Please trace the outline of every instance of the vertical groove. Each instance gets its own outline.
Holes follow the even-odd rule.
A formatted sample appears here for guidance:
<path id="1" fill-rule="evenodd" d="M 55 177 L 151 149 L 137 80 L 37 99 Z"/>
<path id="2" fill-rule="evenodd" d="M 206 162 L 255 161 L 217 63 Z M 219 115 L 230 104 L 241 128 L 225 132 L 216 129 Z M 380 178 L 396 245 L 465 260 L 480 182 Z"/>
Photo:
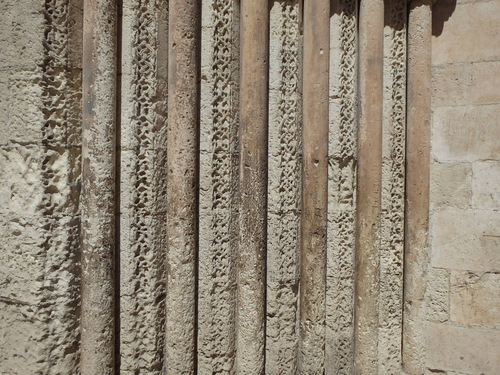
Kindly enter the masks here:
<path id="1" fill-rule="evenodd" d="M 116 111 L 116 2 L 109 0 L 90 0 L 85 2 L 84 9 L 83 82 L 82 186 L 81 202 L 82 206 L 82 336 L 81 372 L 83 375 L 114 374 L 114 288 L 115 206 L 115 133 Z"/>
<path id="2" fill-rule="evenodd" d="M 167 66 L 166 62 L 167 2 L 156 0 L 124 1 L 123 7 L 122 50 L 122 91 L 121 96 L 122 110 L 120 136 L 120 284 L 120 374 L 160 374 L 163 368 L 165 340 L 165 233 L 164 228 L 166 213 L 166 175 L 164 167 L 166 160 L 166 142 Z"/>
<path id="3" fill-rule="evenodd" d="M 355 306 L 355 373 L 376 374 L 378 370 L 378 322 L 379 278 L 380 267 L 379 261 L 381 202 L 382 132 L 383 96 L 383 52 L 384 0 L 362 0 L 360 4 L 359 27 L 359 112 L 358 156 L 357 206 L 356 269 Z"/>
<path id="4" fill-rule="evenodd" d="M 275 2 L 270 15 L 270 57 L 269 142 L 268 153 L 269 157 L 268 200 L 267 278 L 266 325 L 266 374 L 295 374 L 297 370 L 298 328 L 298 303 L 300 224 L 301 154 L 301 129 L 302 122 L 301 103 L 301 42 L 300 27 L 301 17 L 298 0 L 288 0 L 281 2 Z"/>
<path id="5" fill-rule="evenodd" d="M 237 306 L 236 329 L 236 365 L 238 374 L 263 374 L 265 357 L 265 294 L 266 278 L 265 263 L 266 259 L 267 205 L 267 154 L 268 110 L 268 37 L 269 25 L 268 0 L 241 0 L 241 33 L 240 37 L 241 59 L 240 90 L 240 158 L 239 203 L 239 247 L 237 265 Z"/>
<path id="6" fill-rule="evenodd" d="M 298 359 L 298 372 L 303 373 L 312 373 L 319 374 L 324 372 L 326 295 L 327 229 L 328 159 L 329 79 L 330 33 L 330 0 L 305 1 L 304 6 L 303 96 L 303 157 L 300 268 L 300 335 Z"/>
<path id="7" fill-rule="evenodd" d="M 332 91 L 330 100 L 329 159 L 328 216 L 328 250 L 326 303 L 327 309 L 326 318 L 327 334 L 325 352 L 325 374 L 353 374 L 354 307 L 355 259 L 356 174 L 357 164 L 357 36 L 357 22 L 358 0 L 341 0 L 336 2 L 337 13 L 332 17 L 331 44 L 332 51 L 330 69 Z"/>
<path id="8" fill-rule="evenodd" d="M 199 78 L 200 56 L 200 2 L 196 0 L 171 0 L 169 4 L 168 96 L 167 175 L 167 258 L 166 311 L 166 374 L 177 374 L 181 373 L 192 374 L 196 373 L 196 307 L 198 230 L 197 225 L 198 183 L 199 119 Z"/>
<path id="9" fill-rule="evenodd" d="M 235 374 L 235 328 L 236 278 L 235 267 L 237 238 L 235 214 L 237 210 L 236 196 L 238 185 L 237 135 L 238 125 L 238 74 L 239 64 L 238 3 L 234 0 L 209 0 L 204 2 L 203 11 L 211 16 L 202 18 L 202 44 L 209 46 L 208 53 L 202 54 L 201 106 L 200 175 L 200 247 L 199 320 L 198 335 L 199 354 L 198 373 L 203 374 L 224 373 Z"/>
<path id="10" fill-rule="evenodd" d="M 403 272 L 404 220 L 405 157 L 406 103 L 406 6 L 407 0 L 393 0 L 386 3 L 386 18 L 385 47 L 387 51 L 384 61 L 384 119 L 382 177 L 380 267 L 379 331 L 379 374 L 391 374 L 399 372 L 401 368 L 401 355 Z"/>
<path id="11" fill-rule="evenodd" d="M 430 95 L 431 73 L 431 62 L 432 4 L 430 0 L 416 0 L 410 3 L 408 26 L 407 122 L 406 159 L 406 187 L 404 277 L 403 345 L 403 367 L 409 374 L 419 374 L 425 371 L 424 344 L 425 339 L 423 325 L 425 302 L 426 277 L 428 262 L 429 194 L 430 164 L 430 124 L 431 108 Z"/>

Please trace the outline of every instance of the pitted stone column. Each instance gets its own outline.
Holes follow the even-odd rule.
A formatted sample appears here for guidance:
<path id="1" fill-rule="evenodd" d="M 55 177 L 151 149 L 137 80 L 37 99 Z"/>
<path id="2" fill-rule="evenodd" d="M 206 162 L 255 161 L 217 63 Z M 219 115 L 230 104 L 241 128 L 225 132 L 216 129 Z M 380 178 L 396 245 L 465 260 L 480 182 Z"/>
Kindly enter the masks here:
<path id="1" fill-rule="evenodd" d="M 81 323 L 81 375 L 114 374 L 114 305 L 114 296 L 115 200 L 115 137 L 116 115 L 116 2 L 111 0 L 85 0 L 84 15 L 83 78 L 82 188 L 81 196 L 82 218 L 82 300 Z"/>
<path id="2" fill-rule="evenodd" d="M 431 103 L 430 97 L 431 69 L 432 0 L 417 0 L 411 2 L 408 25 L 407 126 L 406 176 L 405 243 L 404 276 L 403 347 L 403 367 L 406 372 L 412 375 L 418 375 L 423 374 L 425 369 L 424 356 L 424 335 L 423 324 L 425 303 L 424 299 L 428 261 L 429 195 L 430 155 L 430 125 Z"/>
<path id="3" fill-rule="evenodd" d="M 266 279 L 265 275 L 267 220 L 267 154 L 268 110 L 268 37 L 269 23 L 268 0 L 242 0 L 241 5 L 241 26 L 240 33 L 241 55 L 240 108 L 240 159 L 239 220 L 239 246 L 237 266 L 236 366 L 238 374 L 263 374 L 265 353 L 265 295 Z"/>
<path id="4" fill-rule="evenodd" d="M 357 214 L 356 263 L 355 312 L 355 331 L 354 346 L 355 374 L 378 374 L 377 360 L 378 332 L 379 260 L 381 200 L 383 90 L 383 82 L 384 0 L 362 0 L 360 4 L 359 25 L 359 118 L 358 151 Z"/>
<path id="5" fill-rule="evenodd" d="M 168 374 L 194 374 L 196 366 L 196 309 L 198 226 L 198 193 L 199 107 L 200 33 L 200 0 L 176 0 L 169 3 L 168 95 L 167 170 L 167 244 L 166 351 L 165 365 Z"/>
<path id="6" fill-rule="evenodd" d="M 304 5 L 303 106 L 303 165 L 300 264 L 300 308 L 299 373 L 324 373 L 325 321 L 327 226 L 328 153 L 329 85 L 330 21 L 330 0 L 306 1 Z"/>

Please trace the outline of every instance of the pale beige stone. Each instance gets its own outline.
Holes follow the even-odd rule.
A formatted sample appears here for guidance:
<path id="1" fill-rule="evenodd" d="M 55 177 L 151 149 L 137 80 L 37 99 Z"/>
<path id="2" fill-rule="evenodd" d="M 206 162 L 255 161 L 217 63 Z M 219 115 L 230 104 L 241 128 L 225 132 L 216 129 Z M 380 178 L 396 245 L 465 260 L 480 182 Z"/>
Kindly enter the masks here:
<path id="1" fill-rule="evenodd" d="M 472 98 L 468 98 L 470 104 L 471 100 L 475 104 L 481 104 L 500 103 L 500 61 L 490 61 L 488 62 L 480 62 L 472 64 L 472 84 L 469 89 L 469 96 L 472 92 Z M 455 96 L 455 91 L 449 91 L 448 96 L 451 97 Z M 466 81 L 466 75 L 462 78 Z"/>
<path id="2" fill-rule="evenodd" d="M 482 274 L 467 272 L 452 271 L 451 276 L 451 282 L 450 309 L 451 321 L 466 325 L 474 325 L 493 328 L 500 328 L 500 274 L 496 273 L 488 273 Z"/>
<path id="3" fill-rule="evenodd" d="M 433 66 L 432 71 L 432 82 L 431 89 L 433 107 L 444 106 L 465 105 L 470 101 L 470 93 L 472 81 L 472 64 L 468 63 L 459 63 L 457 64 L 448 64 Z"/>
<path id="4" fill-rule="evenodd" d="M 428 323 L 426 331 L 426 342 L 427 364 L 428 368 L 477 374 L 482 373 L 490 375 L 494 375 L 500 373 L 500 357 L 496 348 L 500 348 L 500 336 L 497 330 L 478 329 L 462 327 L 446 324 L 432 323 Z"/>
<path id="5" fill-rule="evenodd" d="M 427 303 L 427 315 L 429 320 L 444 322 L 448 320 L 449 316 L 449 271 L 444 269 L 435 268 L 431 268 L 428 273 L 428 279 L 426 295 Z"/>
<path id="6" fill-rule="evenodd" d="M 434 64 L 439 64 L 455 62 L 464 62 L 494 60 L 500 59 L 500 43 L 493 42 L 500 40 L 500 2 L 495 1 L 455 5 L 445 2 L 438 3 L 434 9 L 434 20 L 440 20 L 434 23 L 434 35 L 432 41 L 432 60 Z M 442 31 L 439 36 L 436 25 L 443 22 Z"/>
<path id="7" fill-rule="evenodd" d="M 424 373 L 425 365 L 424 335 L 423 331 L 425 315 L 425 291 L 428 263 L 428 253 L 430 164 L 431 76 L 431 64 L 432 2 L 428 0 L 416 0 L 409 3 L 408 36 L 407 99 L 406 160 L 405 205 L 404 295 L 402 341 L 402 361 L 403 369 L 412 374 Z"/>
<path id="8" fill-rule="evenodd" d="M 500 105 L 483 105 L 485 106 L 465 107 L 439 107 L 434 110 L 433 119 L 432 152 L 435 158 L 440 161 L 472 161 L 484 159 L 496 159 L 500 153 L 500 125 Z"/>
<path id="9" fill-rule="evenodd" d="M 490 161 L 484 162 L 477 162 L 473 164 L 472 195 L 472 202 L 474 207 L 484 209 L 496 209 L 500 208 L 500 162 Z"/>
<path id="10" fill-rule="evenodd" d="M 41 96 L 43 91 L 40 82 L 42 78 L 42 74 L 41 70 L 32 70 L 24 71 L 12 72 L 9 78 L 9 112 L 8 133 L 9 139 L 13 142 L 23 144 L 40 143 L 43 137 L 42 132 L 42 128 L 44 124 L 44 118 L 42 110 L 43 104 Z"/>
<path id="11" fill-rule="evenodd" d="M 500 211 L 483 211 L 450 209 L 435 213 L 431 219 L 432 261 L 432 266 L 437 267 L 460 270 L 483 271 L 491 271 L 496 272 L 500 271 Z"/>
<path id="12" fill-rule="evenodd" d="M 470 208 L 471 198 L 471 191 L 472 171 L 471 164 L 467 163 L 441 163 L 435 162 L 431 164 L 431 175 L 430 196 L 431 208 L 437 209 L 444 208 Z"/>

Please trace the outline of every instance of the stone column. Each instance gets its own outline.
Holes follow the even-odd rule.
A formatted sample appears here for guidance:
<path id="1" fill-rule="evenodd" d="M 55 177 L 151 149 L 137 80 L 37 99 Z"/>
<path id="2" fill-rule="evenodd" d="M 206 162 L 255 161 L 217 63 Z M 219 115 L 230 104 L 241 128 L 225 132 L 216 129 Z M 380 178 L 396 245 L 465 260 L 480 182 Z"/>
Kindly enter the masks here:
<path id="1" fill-rule="evenodd" d="M 90 0 L 85 2 L 84 10 L 83 83 L 82 175 L 81 208 L 82 222 L 82 295 L 81 320 L 81 375 L 114 374 L 114 305 L 114 296 L 115 200 L 115 150 L 116 104 L 116 23 L 117 15 L 116 2 L 112 0 Z"/>
<path id="2" fill-rule="evenodd" d="M 431 69 L 432 0 L 415 0 L 410 3 L 410 10 L 408 24 L 407 110 L 406 174 L 406 183 L 404 285 L 403 340 L 403 367 L 406 372 L 413 375 L 423 374 L 425 369 L 424 354 L 424 335 L 423 324 L 425 303 L 424 299 L 428 261 L 429 195 L 430 153 L 430 127 L 431 105 L 430 97 Z"/>
<path id="3" fill-rule="evenodd" d="M 361 0 L 359 18 L 359 117 L 358 150 L 357 213 L 355 311 L 355 326 L 354 349 L 355 373 L 364 374 L 377 374 L 378 370 L 377 361 L 378 327 L 379 259 L 381 204 L 382 142 L 383 84 L 384 0 Z"/>
<path id="4" fill-rule="evenodd" d="M 175 0 L 169 2 L 168 73 L 167 191 L 167 248 L 166 335 L 166 356 L 165 361 L 167 374 L 194 374 L 196 366 L 196 312 L 198 225 L 198 198 L 199 104 L 200 46 L 200 0 Z"/>
<path id="5" fill-rule="evenodd" d="M 328 154 L 329 82 L 330 20 L 330 0 L 306 1 L 304 5 L 303 99 L 303 163 L 300 264 L 300 329 L 298 366 L 300 373 L 324 373 L 325 323 L 325 312 L 327 228 Z"/>
<path id="6" fill-rule="evenodd" d="M 265 275 L 267 218 L 267 160 L 268 104 L 268 37 L 269 23 L 268 0 L 241 0 L 241 24 L 240 33 L 241 62 L 240 91 L 240 155 L 239 210 L 239 242 L 237 279 L 236 358 L 237 370 L 239 374 L 264 374 L 265 338 L 265 295 L 266 279 Z"/>

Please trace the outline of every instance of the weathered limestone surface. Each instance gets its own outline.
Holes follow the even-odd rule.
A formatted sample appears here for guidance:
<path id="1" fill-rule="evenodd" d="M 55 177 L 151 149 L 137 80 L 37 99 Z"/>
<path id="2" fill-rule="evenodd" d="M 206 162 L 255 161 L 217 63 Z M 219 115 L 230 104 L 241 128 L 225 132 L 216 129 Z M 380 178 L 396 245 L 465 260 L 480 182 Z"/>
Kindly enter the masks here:
<path id="1" fill-rule="evenodd" d="M 119 171 L 118 175 L 120 196 L 119 219 L 119 300 L 119 374 L 163 374 L 165 339 L 165 309 L 166 209 L 166 197 L 167 97 L 168 2 L 154 0 L 141 2 L 135 1 L 123 1 L 121 35 L 121 97 L 121 125 L 117 142 Z"/>
<path id="2" fill-rule="evenodd" d="M 0 251 L 0 374 L 147 374 L 178 373 L 337 374 L 474 375 L 499 373 L 500 261 L 500 170 L 499 127 L 500 99 L 499 4 L 497 0 L 440 0 L 433 6 L 431 71 L 431 9 L 427 0 L 373 0 L 298 1 L 204 0 L 200 1 L 6 0 L 0 1 L 0 235 L 4 238 Z M 432 108 L 432 161 L 428 159 L 430 112 Z M 87 16 L 84 36 L 83 3 Z M 97 27 L 88 27 L 94 15 Z M 82 84 L 82 63 L 87 81 Z M 84 159 L 81 181 L 82 139 Z M 82 127 L 82 103 L 86 112 Z"/>
<path id="3" fill-rule="evenodd" d="M 425 334 L 426 338 L 427 366 L 429 369 L 454 371 L 462 373 L 475 374 L 497 374 L 500 367 L 500 358 L 497 350 L 500 344 L 500 336 L 497 331 L 477 328 L 464 327 L 448 324 L 428 323 Z"/>
<path id="4" fill-rule="evenodd" d="M 329 16 L 331 3 L 327 0 L 304 3 L 303 95 L 303 153 L 302 202 L 300 242 L 300 331 L 298 361 L 298 372 L 303 373 L 324 373 L 324 353 L 326 328 L 325 324 L 326 306 L 325 294 L 326 286 L 327 240 L 328 176 L 328 145 L 329 79 L 330 25 Z"/>
<path id="5" fill-rule="evenodd" d="M 0 3 L 0 86 L 2 91 L 0 99 L 0 234 L 3 239 L 0 249 L 0 374 L 20 374 L 35 373 L 46 374 L 77 373 L 80 355 L 79 338 L 79 302 L 80 298 L 79 245 L 79 213 L 81 100 L 81 39 L 82 5 L 80 1 L 47 1 L 34 3 L 30 1 L 5 1 Z"/>
<path id="6" fill-rule="evenodd" d="M 238 207 L 239 211 L 237 273 L 236 342 L 236 372 L 243 374 L 263 374 L 265 370 L 265 305 L 266 275 L 265 266 L 267 251 L 267 184 L 268 100 L 268 75 L 269 23 L 268 0 L 243 0 L 241 4 L 240 51 L 240 105 L 239 109 L 240 121 L 239 138 L 240 142 Z"/>
<path id="7" fill-rule="evenodd" d="M 299 0 L 275 2 L 270 13 L 269 87 L 268 194 L 267 240 L 266 351 L 266 366 L 265 373 L 288 374 L 295 374 L 297 370 L 297 355 L 299 332 L 298 321 L 299 305 L 299 263 L 301 191 L 302 101 L 301 88 L 302 64 L 302 40 L 300 27 L 301 17 Z"/>
<path id="8" fill-rule="evenodd" d="M 500 337 L 499 323 L 500 312 L 499 281 L 500 261 L 499 243 L 500 152 L 498 139 L 500 92 L 498 82 L 500 53 L 499 44 L 490 42 L 498 39 L 500 34 L 498 15 L 500 3 L 496 1 L 460 1 L 455 4 L 443 1 L 436 4 L 433 10 L 433 37 L 432 100 L 433 110 L 432 133 L 431 214 L 431 261 L 427 289 L 427 317 L 433 323 L 428 323 L 426 334 L 427 368 L 435 373 L 454 374 L 495 374 L 500 372 L 498 349 Z"/>
<path id="9" fill-rule="evenodd" d="M 327 249 L 326 290 L 325 302 L 326 306 L 325 323 L 326 327 L 325 338 L 325 374 L 349 374 L 353 372 L 354 352 L 353 347 L 354 341 L 355 229 L 357 150 L 357 34 L 358 1 L 354 0 L 332 2 L 330 25 L 329 107 L 328 182 Z"/>
<path id="10" fill-rule="evenodd" d="M 239 8 L 237 2 L 230 0 L 202 1 L 202 14 L 201 97 L 200 108 L 201 114 L 200 135 L 200 192 L 199 217 L 200 233 L 198 301 L 198 374 L 226 373 L 235 374 L 235 330 L 236 284 L 237 228 L 238 160 L 239 90 Z"/>
<path id="11" fill-rule="evenodd" d="M 425 302 L 426 279 L 428 266 L 429 233 L 430 140 L 431 100 L 430 96 L 431 76 L 431 26 L 432 16 L 430 0 L 414 0 L 409 5 L 408 34 L 408 74 L 406 152 L 405 223 L 404 281 L 402 356 L 403 369 L 413 375 L 422 374 L 425 370 Z"/>
<path id="12" fill-rule="evenodd" d="M 354 352 L 354 373 L 378 373 L 378 342 L 380 274 L 380 236 L 381 214 L 383 110 L 384 20 L 384 2 L 379 0 L 361 1 L 359 13 L 359 115 L 357 201 L 356 224 L 356 278 L 355 301 Z"/>
<path id="13" fill-rule="evenodd" d="M 84 42 L 83 46 L 82 107 L 82 187 L 81 196 L 82 218 L 81 232 L 82 256 L 81 357 L 80 370 L 82 375 L 101 374 L 114 374 L 115 370 L 115 240 L 115 195 L 116 103 L 117 7 L 114 1 L 91 0 L 85 2 L 83 29 Z"/>
<path id="14" fill-rule="evenodd" d="M 166 228 L 167 234 L 166 285 L 166 337 L 165 364 L 167 374 L 194 374 L 196 370 L 196 304 L 198 241 L 198 190 L 199 114 L 198 105 L 199 101 L 200 49 L 201 6 L 198 0 L 178 0 L 169 2 L 168 63 L 168 97 L 167 190 L 167 213 Z"/>

